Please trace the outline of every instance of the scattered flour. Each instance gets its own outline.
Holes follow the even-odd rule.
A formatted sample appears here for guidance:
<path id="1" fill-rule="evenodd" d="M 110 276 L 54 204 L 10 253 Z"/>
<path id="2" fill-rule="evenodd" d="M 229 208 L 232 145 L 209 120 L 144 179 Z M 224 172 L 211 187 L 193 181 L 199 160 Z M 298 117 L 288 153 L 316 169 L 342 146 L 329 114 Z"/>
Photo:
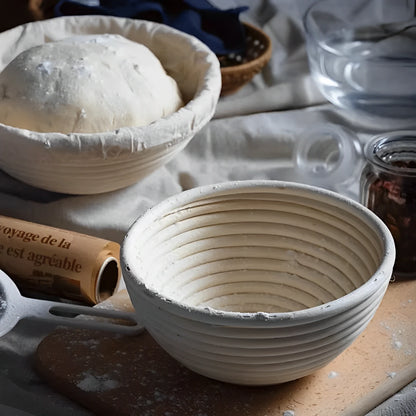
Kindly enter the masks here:
<path id="1" fill-rule="evenodd" d="M 91 347 L 92 348 L 96 348 L 99 344 L 100 346 L 100 341 L 95 339 L 91 339 L 87 340 L 75 340 L 74 339 L 73 344 L 83 345 Z"/>
<path id="2" fill-rule="evenodd" d="M 397 350 L 398 350 L 402 347 L 402 343 L 400 341 L 396 340 L 394 340 L 393 343 L 393 348 Z"/>
<path id="3" fill-rule="evenodd" d="M 91 392 L 101 392 L 111 390 L 116 388 L 120 386 L 120 383 L 116 380 L 110 378 L 106 375 L 95 375 L 88 372 L 83 373 L 84 378 L 77 383 L 77 387 L 84 391 Z"/>

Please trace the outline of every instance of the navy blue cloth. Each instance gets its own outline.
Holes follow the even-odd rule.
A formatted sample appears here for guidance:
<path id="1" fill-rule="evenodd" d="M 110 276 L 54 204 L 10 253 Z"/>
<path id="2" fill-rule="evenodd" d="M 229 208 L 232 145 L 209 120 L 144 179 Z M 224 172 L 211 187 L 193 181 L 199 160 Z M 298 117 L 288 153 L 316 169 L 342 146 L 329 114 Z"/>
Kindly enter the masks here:
<path id="1" fill-rule="evenodd" d="M 245 49 L 245 39 L 244 28 L 239 18 L 240 13 L 248 9 L 248 7 L 241 7 L 224 10 L 218 9 L 205 0 L 60 0 L 56 5 L 54 11 L 55 16 L 80 15 L 106 15 L 147 20 L 162 23 L 197 37 L 218 55 L 227 55 L 231 53 L 242 53 Z"/>

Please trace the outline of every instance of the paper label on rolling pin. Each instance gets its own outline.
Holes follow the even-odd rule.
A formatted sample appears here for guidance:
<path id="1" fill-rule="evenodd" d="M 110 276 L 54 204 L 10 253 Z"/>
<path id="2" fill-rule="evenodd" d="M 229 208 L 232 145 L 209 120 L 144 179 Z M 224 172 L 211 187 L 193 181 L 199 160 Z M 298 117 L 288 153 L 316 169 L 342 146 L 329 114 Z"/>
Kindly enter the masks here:
<path id="1" fill-rule="evenodd" d="M 119 260 L 120 245 L 114 242 L 82 234 L 7 217 L 0 216 L 0 268 L 10 275 L 21 290 L 31 290 L 59 296 L 65 298 L 92 303 L 97 303 L 112 295 L 118 286 L 121 275 Z"/>

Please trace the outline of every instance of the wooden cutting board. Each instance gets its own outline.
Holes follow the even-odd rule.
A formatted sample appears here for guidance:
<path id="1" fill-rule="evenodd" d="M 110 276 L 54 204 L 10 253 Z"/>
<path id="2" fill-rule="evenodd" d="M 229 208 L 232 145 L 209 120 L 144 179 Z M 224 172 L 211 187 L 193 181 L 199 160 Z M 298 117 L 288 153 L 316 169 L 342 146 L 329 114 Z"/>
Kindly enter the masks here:
<path id="1" fill-rule="evenodd" d="M 368 327 L 354 343 L 335 360 L 314 374 L 293 382 L 267 387 L 246 387 L 227 384 L 208 379 L 189 371 L 167 355 L 147 333 L 132 337 L 116 335 L 84 330 L 60 329 L 53 332 L 42 341 L 38 348 L 35 359 L 35 367 L 40 375 L 58 391 L 98 415 L 181 416 L 306 416 L 363 415 L 416 378 L 416 281 L 391 283 L 378 311 Z M 123 291 L 101 305 L 121 309 L 132 309 L 127 293 Z"/>

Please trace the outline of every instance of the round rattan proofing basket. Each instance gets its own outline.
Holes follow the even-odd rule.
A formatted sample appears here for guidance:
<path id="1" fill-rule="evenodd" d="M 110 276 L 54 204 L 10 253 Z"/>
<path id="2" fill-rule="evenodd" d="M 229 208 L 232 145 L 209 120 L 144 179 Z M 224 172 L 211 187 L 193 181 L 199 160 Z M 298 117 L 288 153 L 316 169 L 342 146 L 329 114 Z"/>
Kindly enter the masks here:
<path id="1" fill-rule="evenodd" d="M 394 241 L 385 224 L 364 206 L 339 195 L 322 189 L 304 185 L 273 181 L 241 181 L 195 188 L 168 199 L 148 211 L 129 230 L 122 247 L 121 258 L 124 279 L 138 318 L 159 344 L 175 358 L 189 368 L 208 377 L 237 384 L 262 385 L 286 382 L 308 375 L 327 364 L 348 347 L 365 328 L 378 308 L 389 282 L 395 257 Z"/>
<path id="2" fill-rule="evenodd" d="M 107 16 L 69 16 L 29 23 L 12 29 L 0 34 L 0 70 L 22 51 L 36 45 L 77 35 L 92 34 L 117 34 L 146 46 L 158 57 L 165 69 L 177 82 L 185 103 L 178 111 L 142 127 L 128 126 L 112 131 L 96 133 L 75 133 L 65 134 L 58 132 L 44 133 L 11 127 L 0 123 L 0 168 L 15 178 L 37 187 L 52 191 L 73 194 L 93 194 L 111 191 L 133 184 L 171 160 L 213 116 L 220 93 L 221 79 L 219 63 L 215 54 L 204 44 L 193 37 L 164 25 L 147 21 Z M 104 88 L 115 88 L 111 84 Z"/>
<path id="3" fill-rule="evenodd" d="M 231 59 L 225 56 L 219 57 L 221 65 L 221 70 L 222 84 L 221 95 L 225 96 L 233 93 L 237 91 L 250 81 L 254 76 L 260 72 L 270 59 L 272 54 L 272 44 L 268 35 L 259 28 L 248 23 L 243 23 L 246 33 L 246 41 L 247 45 L 245 54 L 239 57 L 241 59 L 241 63 L 233 58 Z M 227 64 L 224 62 L 230 62 Z"/>

